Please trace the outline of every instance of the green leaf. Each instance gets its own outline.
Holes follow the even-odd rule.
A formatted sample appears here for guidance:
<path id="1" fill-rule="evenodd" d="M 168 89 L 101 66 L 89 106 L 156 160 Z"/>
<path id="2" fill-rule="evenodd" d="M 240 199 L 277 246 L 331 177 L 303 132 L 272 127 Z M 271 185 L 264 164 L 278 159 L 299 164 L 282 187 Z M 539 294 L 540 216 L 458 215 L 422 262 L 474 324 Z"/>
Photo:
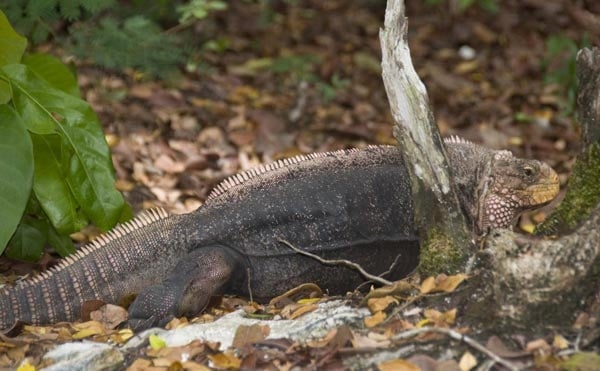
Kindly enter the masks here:
<path id="1" fill-rule="evenodd" d="M 47 236 L 48 241 L 58 253 L 60 255 L 63 257 L 67 256 L 76 252 L 76 250 L 71 239 L 68 235 L 61 235 L 49 224 Z"/>
<path id="2" fill-rule="evenodd" d="M 16 32 L 11 25 L 4 13 L 0 9 L 0 66 L 14 63 L 18 63 L 21 59 L 27 45 L 27 40 Z"/>
<path id="3" fill-rule="evenodd" d="M 45 81 L 38 78 L 25 65 L 11 65 L 1 68 L 10 79 L 14 94 L 14 102 L 18 112 L 24 120 L 38 120 L 37 123 L 25 121 L 28 128 L 38 134 L 47 134 L 42 129 L 41 133 L 31 128 L 40 129 L 40 120 L 44 120 L 43 129 L 49 125 L 53 126 L 52 131 L 59 134 L 63 142 L 61 153 L 61 164 L 66 167 L 66 180 L 75 198 L 85 214 L 99 227 L 104 230 L 110 229 L 117 221 L 125 204 L 122 195 L 115 189 L 112 163 L 109 150 L 95 113 L 86 102 L 53 87 Z"/>
<path id="4" fill-rule="evenodd" d="M 64 64 L 58 59 L 50 55 L 44 54 L 29 54 L 24 57 L 22 63 L 28 66 L 32 71 L 45 80 L 52 86 L 67 93 L 76 97 L 81 97 L 75 74 Z"/>
<path id="5" fill-rule="evenodd" d="M 43 224 L 39 223 L 32 225 L 25 223 L 20 224 L 10 242 L 8 247 L 5 252 L 5 255 L 11 258 L 21 260 L 32 262 L 36 262 L 41 258 L 47 239 Z"/>
<path id="6" fill-rule="evenodd" d="M 0 128 L 3 132 L 0 136 L 0 180 L 0 253 L 4 250 L 21 219 L 31 192 L 33 173 L 33 164 L 32 145 L 29 135 L 16 112 L 10 107 L 3 104 L 0 108 Z"/>
<path id="7" fill-rule="evenodd" d="M 1 79 L 2 77 L 1 75 L 0 77 L 0 105 L 5 104 L 9 102 L 12 96 L 10 86 L 8 82 Z"/>
<path id="8" fill-rule="evenodd" d="M 35 164 L 34 171 L 34 175 L 33 190 L 41 206 L 51 222 L 54 228 L 61 234 L 69 234 L 79 230 L 85 226 L 88 222 L 84 215 L 79 212 L 79 206 L 72 193 L 66 180 L 67 175 L 61 166 L 61 138 L 57 135 L 43 135 L 31 134 Z"/>
<path id="9" fill-rule="evenodd" d="M 149 343 L 151 348 L 155 350 L 158 350 L 162 348 L 166 347 L 166 342 L 156 334 L 151 334 L 149 337 Z"/>
<path id="10" fill-rule="evenodd" d="M 0 71 L 0 78 L 4 79 L 9 82 L 12 88 L 12 102 L 26 127 L 30 131 L 39 134 L 50 134 L 55 132 L 55 120 L 50 112 L 29 94 L 43 95 L 47 92 L 48 84 L 38 78 L 33 77 L 24 65 L 18 64 L 13 64 L 2 67 Z M 27 90 L 19 85 L 19 81 L 23 81 L 28 82 Z M 56 100 L 52 105 L 60 105 L 60 101 Z"/>

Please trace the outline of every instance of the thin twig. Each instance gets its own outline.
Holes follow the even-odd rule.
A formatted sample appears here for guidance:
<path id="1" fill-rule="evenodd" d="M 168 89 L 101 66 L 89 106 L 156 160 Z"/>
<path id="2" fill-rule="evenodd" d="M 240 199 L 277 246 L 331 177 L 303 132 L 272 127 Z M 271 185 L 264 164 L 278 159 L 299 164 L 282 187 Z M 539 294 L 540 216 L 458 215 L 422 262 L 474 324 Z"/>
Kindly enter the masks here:
<path id="1" fill-rule="evenodd" d="M 253 295 L 251 285 L 251 272 L 250 268 L 247 268 L 247 280 L 248 282 L 247 287 L 248 289 L 250 302 L 253 302 Z"/>
<path id="2" fill-rule="evenodd" d="M 389 274 L 390 274 L 397 264 L 401 255 L 402 254 L 398 254 L 395 259 L 393 263 L 390 266 L 388 270 L 377 276 L 379 277 L 383 277 Z M 372 283 L 371 281 L 366 281 L 364 282 L 363 282 L 358 286 L 354 289 L 357 291 L 363 287 L 365 285 Z"/>
<path id="3" fill-rule="evenodd" d="M 309 252 L 300 249 L 295 247 L 289 242 L 283 239 L 278 239 L 278 241 L 284 244 L 299 254 L 307 256 L 327 265 L 336 265 L 345 266 L 356 270 L 367 279 L 378 283 L 382 285 L 392 285 L 392 282 L 377 276 L 370 274 L 364 270 L 361 266 L 355 263 L 345 259 L 327 260 Z"/>
<path id="4" fill-rule="evenodd" d="M 451 329 L 435 327 L 422 327 L 405 331 L 396 335 L 392 339 L 394 340 L 407 339 L 426 333 L 437 333 L 446 335 L 455 340 L 461 341 L 485 355 L 497 363 L 501 364 L 512 371 L 517 371 L 521 369 L 520 367 L 507 360 L 500 357 L 472 338 Z"/>

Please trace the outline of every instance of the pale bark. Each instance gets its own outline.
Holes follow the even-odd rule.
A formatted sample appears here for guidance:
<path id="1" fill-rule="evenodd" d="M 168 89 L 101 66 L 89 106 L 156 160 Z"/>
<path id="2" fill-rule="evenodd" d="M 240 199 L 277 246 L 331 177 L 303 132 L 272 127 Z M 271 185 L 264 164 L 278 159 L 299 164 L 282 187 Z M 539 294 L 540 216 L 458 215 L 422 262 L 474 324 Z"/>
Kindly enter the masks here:
<path id="1" fill-rule="evenodd" d="M 389 0 L 387 4 L 384 27 L 380 31 L 380 38 L 382 49 L 382 76 L 395 123 L 394 134 L 403 150 L 405 162 L 411 177 L 416 223 L 423 241 L 421 269 L 428 272 L 457 270 L 464 264 L 472 247 L 465 217 L 460 211 L 457 197 L 452 187 L 449 169 L 442 142 L 429 102 L 425 86 L 419 78 L 412 64 L 407 38 L 408 21 L 404 15 L 405 9 L 403 0 Z M 431 262 L 433 256 L 448 256 L 447 260 L 440 266 Z"/>

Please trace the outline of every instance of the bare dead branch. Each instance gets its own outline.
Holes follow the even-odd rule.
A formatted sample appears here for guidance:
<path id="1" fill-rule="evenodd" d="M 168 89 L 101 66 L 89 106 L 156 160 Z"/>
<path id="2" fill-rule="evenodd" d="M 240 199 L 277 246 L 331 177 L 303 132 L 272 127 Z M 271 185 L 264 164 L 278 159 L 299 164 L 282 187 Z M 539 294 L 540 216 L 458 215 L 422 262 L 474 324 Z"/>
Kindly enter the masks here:
<path id="1" fill-rule="evenodd" d="M 421 327 L 402 332 L 392 337 L 393 340 L 400 340 L 412 338 L 419 335 L 429 333 L 436 333 L 448 336 L 455 340 L 463 342 L 478 351 L 482 353 L 495 362 L 500 364 L 513 371 L 517 371 L 521 368 L 511 362 L 500 357 L 472 338 L 457 331 L 451 329 L 435 327 Z"/>
<path id="2" fill-rule="evenodd" d="M 367 279 L 373 281 L 382 285 L 391 285 L 394 283 L 392 282 L 377 276 L 370 274 L 364 270 L 361 266 L 355 263 L 348 260 L 343 259 L 327 260 L 309 252 L 300 249 L 294 246 L 289 242 L 283 239 L 278 239 L 278 241 L 284 244 L 299 254 L 307 256 L 316 260 L 323 264 L 330 265 L 338 265 L 348 267 L 356 270 Z"/>

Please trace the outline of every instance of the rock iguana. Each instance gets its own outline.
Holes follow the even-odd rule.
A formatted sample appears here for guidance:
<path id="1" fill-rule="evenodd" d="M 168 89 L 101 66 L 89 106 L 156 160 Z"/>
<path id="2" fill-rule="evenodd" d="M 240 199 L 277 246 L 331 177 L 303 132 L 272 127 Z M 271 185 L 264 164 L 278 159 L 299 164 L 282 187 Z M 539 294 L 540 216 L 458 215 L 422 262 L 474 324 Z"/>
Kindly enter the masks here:
<path id="1" fill-rule="evenodd" d="M 410 184 L 400 148 L 392 146 L 370 146 L 365 148 L 304 155 L 261 166 L 228 178 L 214 189 L 203 206 L 190 214 L 169 216 L 163 209 L 151 210 L 101 236 L 51 269 L 0 292 L 0 328 L 7 328 L 18 320 L 34 324 L 45 324 L 79 319 L 83 302 L 94 300 L 115 304 L 128 295 L 139 293 L 129 310 L 129 324 L 135 329 L 164 324 L 174 316 L 191 316 L 203 311 L 211 296 L 226 293 L 245 295 L 252 294 L 255 299 L 267 299 L 301 283 L 314 282 L 334 295 L 354 289 L 364 280 L 356 271 L 340 266 L 327 266 L 292 250 L 279 239 L 288 240 L 297 247 L 327 259 L 346 259 L 358 263 L 369 273 L 379 275 L 389 270 L 386 276 L 389 280 L 401 279 L 418 266 L 419 241 L 413 219 Z M 559 187 L 558 176 L 548 165 L 534 160 L 517 159 L 508 151 L 494 151 L 455 137 L 444 140 L 455 187 L 463 210 L 478 232 L 491 228 L 511 226 L 522 211 L 546 204 L 557 195 Z"/>

